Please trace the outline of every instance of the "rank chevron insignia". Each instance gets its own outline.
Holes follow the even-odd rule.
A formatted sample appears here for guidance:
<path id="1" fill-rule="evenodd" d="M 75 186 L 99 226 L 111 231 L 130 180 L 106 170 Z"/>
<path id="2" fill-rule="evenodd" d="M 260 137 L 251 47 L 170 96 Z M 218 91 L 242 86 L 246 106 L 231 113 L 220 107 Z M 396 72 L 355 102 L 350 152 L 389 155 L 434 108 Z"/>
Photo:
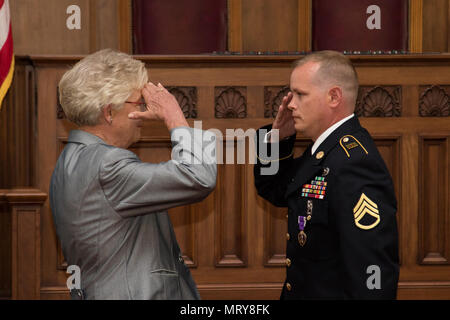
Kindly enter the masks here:
<path id="1" fill-rule="evenodd" d="M 380 217 L 378 207 L 376 203 L 371 200 L 363 193 L 362 193 L 360 198 L 358 202 L 354 208 L 353 208 L 355 223 L 358 227 L 364 230 L 369 230 L 373 228 L 380 223 Z M 377 220 L 372 224 L 367 226 L 363 225 L 359 222 L 367 213 Z"/>

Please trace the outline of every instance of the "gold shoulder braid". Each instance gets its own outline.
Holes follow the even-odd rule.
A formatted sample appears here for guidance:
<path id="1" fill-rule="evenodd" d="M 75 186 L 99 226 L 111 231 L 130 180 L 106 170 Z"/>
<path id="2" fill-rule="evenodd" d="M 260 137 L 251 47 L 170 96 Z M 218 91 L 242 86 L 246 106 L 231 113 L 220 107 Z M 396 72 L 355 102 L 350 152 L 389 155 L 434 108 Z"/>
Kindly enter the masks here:
<path id="1" fill-rule="evenodd" d="M 351 135 L 344 135 L 340 140 L 340 144 L 343 149 L 349 158 L 350 156 L 348 150 L 350 150 L 359 146 L 360 147 L 363 149 L 366 154 L 368 154 L 367 150 L 364 147 L 359 141 L 358 139 Z"/>

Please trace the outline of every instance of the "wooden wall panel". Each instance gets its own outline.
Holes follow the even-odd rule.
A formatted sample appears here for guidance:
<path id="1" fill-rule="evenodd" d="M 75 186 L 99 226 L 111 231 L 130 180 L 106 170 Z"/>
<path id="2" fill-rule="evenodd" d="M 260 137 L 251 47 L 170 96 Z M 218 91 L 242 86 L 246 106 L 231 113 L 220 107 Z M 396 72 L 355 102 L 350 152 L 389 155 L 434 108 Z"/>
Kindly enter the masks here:
<path id="1" fill-rule="evenodd" d="M 14 45 L 14 50 L 16 54 L 85 54 L 90 52 L 90 11 L 89 0 L 46 0 L 44 5 L 43 1 L 35 0 L 15 0 L 10 2 L 11 16 Z M 70 5 L 78 5 L 81 10 L 81 30 L 69 30 L 66 25 L 66 21 L 69 16 L 65 12 Z"/>
<path id="2" fill-rule="evenodd" d="M 131 14 L 132 0 L 47 0 L 43 1 L 33 0 L 15 0 L 10 3 L 12 19 L 15 54 L 84 54 L 108 47 L 116 48 L 128 53 L 132 53 L 132 19 Z M 275 0 L 228 0 L 228 51 L 307 51 L 311 50 L 311 0 L 294 0 L 284 1 L 282 5 Z M 423 52 L 450 52 L 450 11 L 449 0 L 410 0 L 409 13 L 409 50 L 416 53 Z M 68 30 L 66 26 L 67 8 L 71 4 L 80 5 L 82 16 L 82 30 Z"/>
<path id="3" fill-rule="evenodd" d="M 423 7 L 423 52 L 450 52 L 450 45 L 449 41 L 450 37 L 450 11 L 449 0 L 423 0 Z"/>
<path id="4" fill-rule="evenodd" d="M 0 188 L 26 187 L 31 186 L 35 183 L 35 166 L 33 160 L 33 155 L 35 152 L 34 143 L 35 126 L 34 119 L 36 111 L 35 106 L 35 99 L 34 72 L 32 67 L 22 61 L 17 61 L 16 63 L 12 85 L 5 97 L 0 112 Z"/>
<path id="5" fill-rule="evenodd" d="M 12 239 L 13 227 L 11 207 L 8 203 L 7 196 L 12 188 L 33 186 L 35 182 L 35 165 L 34 161 L 35 145 L 35 91 L 34 71 L 29 60 L 16 60 L 13 81 L 11 87 L 5 97 L 0 112 L 0 190 L 0 226 L 0 299 L 10 298 L 13 294 L 12 281 L 12 262 L 13 248 Z"/>
<path id="6" fill-rule="evenodd" d="M 124 35 L 119 36 L 119 30 L 125 29 L 131 33 L 131 28 L 127 29 L 122 25 L 126 25 L 125 13 L 119 5 L 118 0 L 12 0 L 10 4 L 12 26 L 15 54 L 27 55 L 38 54 L 87 54 L 105 48 L 119 48 L 119 41 L 121 50 L 126 50 Z M 65 24 L 70 15 L 65 12 L 70 5 L 76 5 L 80 7 L 81 19 L 81 29 L 69 30 Z"/>
<path id="7" fill-rule="evenodd" d="M 423 4 L 424 0 L 410 0 L 409 3 L 409 51 L 414 53 L 418 53 L 422 52 L 423 48 Z"/>
<path id="8" fill-rule="evenodd" d="M 40 233 L 38 230 L 40 227 L 40 216 L 35 216 L 36 212 L 32 210 L 17 210 L 13 210 L 12 227 L 15 232 L 13 233 L 12 244 L 15 249 L 12 256 L 13 267 L 13 271 L 12 288 L 13 292 L 12 299 L 28 299 L 39 298 L 40 290 L 40 279 L 35 277 L 40 274 L 40 251 L 34 248 L 40 248 Z M 18 273 L 26 276 L 24 277 L 17 277 Z M 26 234 L 28 237 L 19 236 L 19 234 Z"/>
<path id="9" fill-rule="evenodd" d="M 265 201 L 259 200 L 261 203 L 262 213 L 265 217 L 264 222 L 264 266 L 269 267 L 280 267 L 285 265 L 286 253 L 285 255 L 286 247 L 287 223 L 287 208 L 278 208 Z"/>
<path id="10" fill-rule="evenodd" d="M 298 0 L 286 0 L 282 2 L 275 0 L 244 0 L 242 3 L 242 51 L 296 51 L 298 47 L 297 43 L 298 37 Z"/>
<path id="11" fill-rule="evenodd" d="M 401 150 L 401 136 L 395 136 L 385 137 L 377 135 L 373 136 L 376 145 L 391 175 L 393 181 L 397 202 L 397 212 L 396 217 L 398 227 L 399 247 L 399 257 L 400 265 L 402 265 L 403 261 L 402 257 L 403 249 L 401 240 L 403 235 L 403 231 L 402 224 L 398 222 L 402 220 L 402 210 L 403 212 L 401 194 L 402 196 L 401 172 L 400 167 L 402 162 L 400 150 Z"/>
<path id="12" fill-rule="evenodd" d="M 32 190 L 12 189 L 6 194 L 6 198 L 11 209 L 11 299 L 40 299 L 41 251 L 41 206 L 48 196 L 38 190 Z"/>
<path id="13" fill-rule="evenodd" d="M 449 137 L 427 136 L 422 135 L 420 141 L 420 169 L 419 176 L 420 180 L 419 193 L 419 254 L 418 261 L 422 264 L 442 264 L 446 265 L 450 264 L 450 237 L 449 182 Z"/>
<path id="14" fill-rule="evenodd" d="M 0 246 L 0 300 L 5 299 L 11 299 L 11 262 L 12 258 L 11 251 L 11 232 L 12 228 L 11 219 L 11 215 L 9 214 L 9 210 L 6 198 L 6 194 L 9 190 L 0 190 L 0 233 L 1 237 Z"/>
<path id="15" fill-rule="evenodd" d="M 312 46 L 312 0 L 298 0 L 298 20 L 297 24 L 298 28 L 297 41 L 297 51 L 310 51 Z"/>
<path id="16" fill-rule="evenodd" d="M 132 0 L 117 0 L 117 7 L 116 5 L 118 16 L 118 41 L 119 45 L 118 49 L 126 53 L 131 54 L 133 53 L 132 36 Z"/>
<path id="17" fill-rule="evenodd" d="M 242 51 L 242 0 L 228 0 L 228 50 L 234 52 L 238 51 Z"/>
<path id="18" fill-rule="evenodd" d="M 127 51 L 126 47 L 121 48 L 121 44 L 127 41 L 120 38 L 120 28 L 123 18 L 120 16 L 128 14 L 125 8 L 120 8 L 118 4 L 119 0 L 90 0 L 90 11 L 95 13 L 90 16 L 91 24 L 94 19 L 95 27 L 95 32 L 90 32 L 95 34 L 91 36 L 90 52 L 94 52 L 100 49 L 107 48 L 115 48 L 131 53 L 131 51 Z M 131 33 L 131 27 L 128 31 Z"/>
<path id="19" fill-rule="evenodd" d="M 223 164 L 218 166 L 217 189 L 215 194 L 216 198 L 215 225 L 215 263 L 216 267 L 245 267 L 247 264 L 247 241 L 246 230 L 247 226 L 246 221 L 247 214 L 245 197 L 247 185 L 245 177 L 245 165 L 231 165 Z M 229 143 L 223 143 L 225 148 L 229 148 Z M 232 147 L 234 150 L 234 143 Z"/>

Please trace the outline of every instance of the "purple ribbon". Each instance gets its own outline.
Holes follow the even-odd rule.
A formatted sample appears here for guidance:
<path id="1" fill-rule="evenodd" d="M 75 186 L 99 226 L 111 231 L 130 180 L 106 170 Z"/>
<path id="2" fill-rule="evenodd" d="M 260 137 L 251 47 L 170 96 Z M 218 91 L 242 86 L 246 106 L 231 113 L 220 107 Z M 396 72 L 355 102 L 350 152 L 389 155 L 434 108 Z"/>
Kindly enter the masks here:
<path id="1" fill-rule="evenodd" d="M 302 231 L 304 230 L 306 222 L 306 217 L 304 216 L 299 216 L 298 218 L 299 230 Z"/>

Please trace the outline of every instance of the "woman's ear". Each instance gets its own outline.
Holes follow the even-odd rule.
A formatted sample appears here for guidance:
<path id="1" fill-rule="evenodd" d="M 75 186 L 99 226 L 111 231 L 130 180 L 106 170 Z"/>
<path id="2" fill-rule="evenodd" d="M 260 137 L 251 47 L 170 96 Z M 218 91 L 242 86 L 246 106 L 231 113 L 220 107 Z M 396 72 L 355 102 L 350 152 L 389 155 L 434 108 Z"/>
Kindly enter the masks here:
<path id="1" fill-rule="evenodd" d="M 102 108 L 102 116 L 104 121 L 109 124 L 112 125 L 112 108 L 110 104 Z"/>

